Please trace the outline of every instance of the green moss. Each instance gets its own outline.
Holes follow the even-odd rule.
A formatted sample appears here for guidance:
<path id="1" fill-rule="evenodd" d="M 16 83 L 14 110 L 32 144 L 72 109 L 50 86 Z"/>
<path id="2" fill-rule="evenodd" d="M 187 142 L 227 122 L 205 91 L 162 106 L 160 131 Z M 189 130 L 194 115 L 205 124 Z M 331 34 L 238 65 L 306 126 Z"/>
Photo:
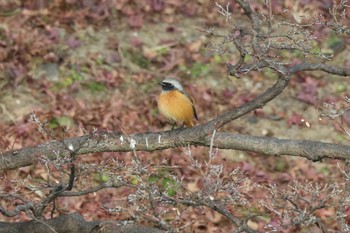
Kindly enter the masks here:
<path id="1" fill-rule="evenodd" d="M 287 165 L 287 162 L 283 159 L 278 159 L 280 160 L 276 161 L 274 168 L 275 171 L 282 172 L 286 171 L 288 163 Z"/>
<path id="2" fill-rule="evenodd" d="M 191 77 L 196 77 L 204 75 L 208 73 L 209 73 L 210 67 L 208 64 L 196 63 L 194 63 L 193 66 L 192 66 L 190 71 Z"/>
<path id="3" fill-rule="evenodd" d="M 85 82 L 87 83 L 83 84 L 85 88 L 86 87 L 89 90 L 93 92 L 100 92 L 105 91 L 106 87 L 103 83 L 92 80 L 93 81 Z"/>
<path id="4" fill-rule="evenodd" d="M 147 69 L 150 67 L 151 63 L 150 63 L 149 59 L 148 59 L 142 55 L 139 51 L 135 51 L 135 52 L 129 54 L 131 62 L 142 68 Z"/>
<path id="5" fill-rule="evenodd" d="M 223 61 L 223 57 L 217 54 L 216 55 L 215 53 L 213 58 L 215 63 L 217 63 L 217 64 L 222 62 Z"/>
<path id="6" fill-rule="evenodd" d="M 341 93 L 341 92 L 345 92 L 347 89 L 347 85 L 343 83 L 336 83 L 335 90 L 336 88 L 336 92 Z"/>
<path id="7" fill-rule="evenodd" d="M 170 177 L 156 174 L 157 175 L 150 175 L 148 179 L 148 180 L 150 183 L 154 183 L 158 185 L 160 187 L 166 192 L 168 196 L 172 196 L 176 195 L 177 191 L 179 188 L 179 186 L 175 180 Z"/>
<path id="8" fill-rule="evenodd" d="M 93 178 L 96 182 L 101 183 L 105 183 L 109 181 L 110 180 L 110 176 L 106 174 L 100 173 L 94 173 L 93 176 Z"/>
<path id="9" fill-rule="evenodd" d="M 51 129 L 55 129 L 59 127 L 72 127 L 74 124 L 74 122 L 72 118 L 68 116 L 59 116 L 61 117 L 56 117 L 52 119 L 48 122 L 48 127 Z"/>
<path id="10" fill-rule="evenodd" d="M 344 43 L 343 39 L 339 37 L 336 34 L 334 34 L 332 35 L 328 38 L 327 44 L 330 49 L 334 50 L 338 47 L 342 45 Z"/>
<path id="11" fill-rule="evenodd" d="M 80 81 L 84 79 L 84 78 L 81 72 L 77 70 L 76 71 L 75 69 L 71 71 L 71 78 L 75 81 Z"/>

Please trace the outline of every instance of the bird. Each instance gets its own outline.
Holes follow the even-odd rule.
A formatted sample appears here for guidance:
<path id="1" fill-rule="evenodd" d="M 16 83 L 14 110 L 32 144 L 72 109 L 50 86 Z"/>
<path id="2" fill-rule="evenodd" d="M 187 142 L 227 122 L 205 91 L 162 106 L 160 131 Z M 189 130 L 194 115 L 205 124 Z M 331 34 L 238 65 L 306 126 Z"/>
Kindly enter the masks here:
<path id="1" fill-rule="evenodd" d="M 178 80 L 171 78 L 165 78 L 160 84 L 162 87 L 162 91 L 158 98 L 158 107 L 161 114 L 174 123 L 172 130 L 178 122 L 183 125 L 181 126 L 192 127 L 195 125 L 194 119 L 198 120 L 198 119 L 194 103 L 190 95 L 186 92 L 181 84 Z"/>

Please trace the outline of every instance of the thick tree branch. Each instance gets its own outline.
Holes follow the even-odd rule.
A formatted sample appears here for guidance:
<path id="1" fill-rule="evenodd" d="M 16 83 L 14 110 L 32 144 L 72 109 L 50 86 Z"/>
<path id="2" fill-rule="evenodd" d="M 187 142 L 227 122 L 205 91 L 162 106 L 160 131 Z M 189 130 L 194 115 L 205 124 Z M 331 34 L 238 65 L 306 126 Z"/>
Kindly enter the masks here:
<path id="1" fill-rule="evenodd" d="M 218 148 L 248 151 L 270 155 L 285 155 L 300 156 L 313 161 L 317 161 L 327 158 L 339 159 L 343 160 L 350 159 L 350 146 L 313 141 L 301 140 L 292 140 L 234 134 L 217 132 L 214 141 L 214 146 Z M 129 135 L 127 139 L 125 135 L 117 133 L 101 132 L 99 138 L 91 139 L 77 151 L 77 155 L 99 152 L 123 152 L 136 150 L 139 151 L 152 151 L 189 145 L 202 146 L 210 146 L 211 134 L 199 137 L 192 132 L 199 130 L 202 126 L 190 129 L 180 129 L 169 131 L 154 133 L 142 133 Z M 6 152 L 1 156 L 0 167 L 0 171 L 4 171 L 30 165 L 36 162 L 40 156 L 47 156 L 51 159 L 56 159 L 58 154 L 62 156 L 69 154 L 66 148 L 61 146 L 61 142 L 53 141 L 53 142 L 42 144 L 35 147 Z M 76 145 L 90 135 L 67 139 L 65 140 L 72 145 Z"/>
<path id="2" fill-rule="evenodd" d="M 56 230 L 56 232 L 65 233 L 96 233 L 100 232 L 107 233 L 113 233 L 117 232 L 130 233 L 136 232 L 145 233 L 156 233 L 165 232 L 158 229 L 140 225 L 132 224 L 127 225 L 118 223 L 117 221 L 95 221 L 89 222 L 85 221 L 83 217 L 78 214 L 74 214 L 64 215 L 42 222 L 33 220 L 28 222 L 0 222 L 0 233 L 22 233 L 45 232 L 52 232 L 49 227 L 49 226 Z"/>
<path id="3" fill-rule="evenodd" d="M 341 76 L 350 76 L 350 69 L 348 68 L 338 67 L 334 65 L 328 65 L 321 63 L 310 63 L 304 62 L 306 63 L 303 63 L 291 66 L 288 70 L 290 74 L 293 74 L 302 71 L 313 71 L 320 70 L 330 74 Z"/>

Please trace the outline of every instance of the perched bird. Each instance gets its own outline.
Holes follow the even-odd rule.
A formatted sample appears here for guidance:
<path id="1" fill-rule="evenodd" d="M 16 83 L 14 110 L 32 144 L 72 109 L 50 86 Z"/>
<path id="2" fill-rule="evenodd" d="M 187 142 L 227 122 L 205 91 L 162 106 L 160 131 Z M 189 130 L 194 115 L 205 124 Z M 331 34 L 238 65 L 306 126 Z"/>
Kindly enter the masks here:
<path id="1" fill-rule="evenodd" d="M 165 78 L 160 84 L 162 87 L 162 91 L 158 99 L 158 106 L 160 113 L 170 120 L 174 122 L 173 129 L 177 122 L 188 127 L 194 127 L 194 117 L 197 121 L 198 119 L 192 98 L 190 96 L 184 89 L 179 81 L 171 78 Z"/>

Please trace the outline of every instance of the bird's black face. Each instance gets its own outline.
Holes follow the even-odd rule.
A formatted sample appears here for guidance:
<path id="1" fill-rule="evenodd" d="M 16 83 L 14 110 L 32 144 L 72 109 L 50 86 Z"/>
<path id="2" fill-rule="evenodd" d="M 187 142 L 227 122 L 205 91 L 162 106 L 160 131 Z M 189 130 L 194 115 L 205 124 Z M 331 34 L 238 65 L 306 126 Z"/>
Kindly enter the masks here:
<path id="1" fill-rule="evenodd" d="M 174 90 L 176 89 L 174 85 L 171 83 L 165 82 L 161 82 L 160 85 L 161 85 L 163 90 L 165 91 L 169 91 Z"/>

